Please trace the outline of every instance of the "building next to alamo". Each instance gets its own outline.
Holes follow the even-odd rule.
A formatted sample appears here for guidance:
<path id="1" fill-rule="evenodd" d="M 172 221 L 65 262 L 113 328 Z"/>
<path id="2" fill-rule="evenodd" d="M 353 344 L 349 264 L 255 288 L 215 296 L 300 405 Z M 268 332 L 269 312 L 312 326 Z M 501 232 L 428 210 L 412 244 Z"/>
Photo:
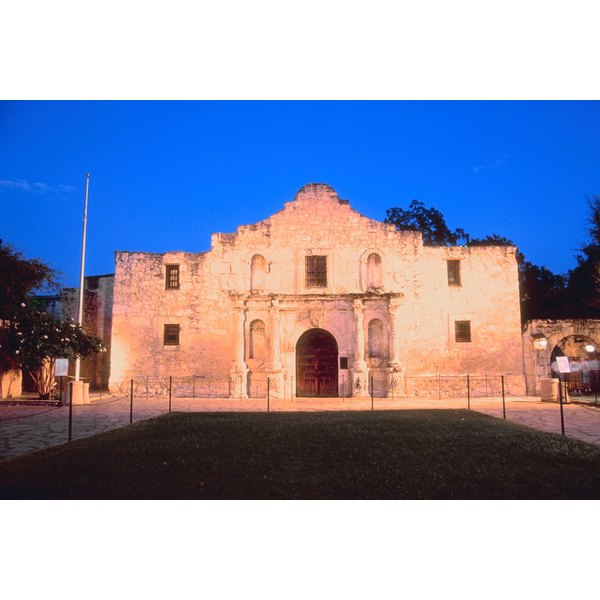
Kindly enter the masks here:
<path id="1" fill-rule="evenodd" d="M 397 231 L 394 227 L 360 215 L 327 184 L 308 184 L 281 211 L 256 224 L 239 227 L 236 233 L 213 234 L 210 251 L 199 253 L 171 252 L 164 254 L 118 251 L 115 260 L 109 383 L 113 389 L 132 377 L 166 378 L 198 375 L 227 382 L 227 394 L 242 398 L 265 392 L 267 380 L 271 396 L 365 396 L 372 386 L 376 396 L 427 393 L 434 374 L 456 375 L 459 388 L 464 391 L 464 374 L 512 374 L 512 393 L 524 393 L 523 358 L 517 264 L 514 247 L 424 247 L 421 232 Z"/>

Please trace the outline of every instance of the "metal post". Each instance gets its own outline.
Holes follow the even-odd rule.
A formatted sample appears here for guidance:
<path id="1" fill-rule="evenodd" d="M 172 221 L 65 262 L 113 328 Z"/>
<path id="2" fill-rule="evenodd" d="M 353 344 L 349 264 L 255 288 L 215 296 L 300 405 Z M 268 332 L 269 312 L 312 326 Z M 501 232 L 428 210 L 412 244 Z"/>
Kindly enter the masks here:
<path id="1" fill-rule="evenodd" d="M 267 412 L 270 412 L 270 380 L 268 376 L 267 377 Z"/>
<path id="2" fill-rule="evenodd" d="M 487 378 L 487 374 L 485 374 L 485 395 L 486 399 L 488 397 L 488 393 Z"/>
<path id="3" fill-rule="evenodd" d="M 209 400 L 211 397 L 211 381 L 209 378 L 208 383 L 208 394 Z"/>
<path id="4" fill-rule="evenodd" d="M 81 327 L 83 323 L 84 293 L 84 276 L 85 262 L 86 240 L 87 217 L 89 188 L 89 182 L 90 174 L 86 173 L 86 185 L 83 220 L 82 246 L 80 268 L 79 295 L 78 318 L 78 323 Z M 75 363 L 75 381 L 80 381 L 80 368 L 81 360 L 79 356 L 78 356 Z"/>
<path id="5" fill-rule="evenodd" d="M 133 408 L 133 393 L 134 379 L 131 379 L 130 384 L 130 416 L 129 423 L 132 424 Z"/>
<path id="6" fill-rule="evenodd" d="M 60 388 L 60 396 L 59 401 L 62 406 L 63 402 L 63 376 L 60 376 L 60 384 L 59 382 Z"/>
<path id="7" fill-rule="evenodd" d="M 171 412 L 172 402 L 172 376 L 169 376 L 169 406 L 168 410 L 169 414 Z"/>
<path id="8" fill-rule="evenodd" d="M 502 393 L 503 413 L 503 418 L 506 419 L 505 397 L 505 395 L 504 374 L 501 377 Z"/>
<path id="9" fill-rule="evenodd" d="M 563 395 L 562 386 L 561 375 L 559 371 L 559 400 L 560 406 L 561 428 L 561 432 L 564 437 L 565 434 L 564 422 L 563 405 Z"/>
<path id="10" fill-rule="evenodd" d="M 193 384 L 193 400 L 195 401 L 196 394 L 195 389 L 195 382 L 196 376 L 194 375 L 192 376 Z"/>
<path id="11" fill-rule="evenodd" d="M 371 377 L 371 396 L 372 412 L 374 409 L 374 401 L 373 403 L 374 392 L 373 388 L 374 384 L 374 379 L 375 378 Z"/>
<path id="12" fill-rule="evenodd" d="M 149 397 L 149 377 L 147 374 L 146 379 L 146 399 L 148 405 Z"/>
<path id="13" fill-rule="evenodd" d="M 71 385 L 69 396 L 69 413 L 68 434 L 68 442 L 71 442 L 72 438 L 72 409 L 73 405 L 72 398 L 73 395 L 72 382 Z"/>
<path id="14" fill-rule="evenodd" d="M 468 410 L 470 410 L 470 377 L 468 373 L 467 376 L 467 390 L 468 406 Z"/>
<path id="15" fill-rule="evenodd" d="M 438 400 L 441 400 L 441 375 L 438 374 Z"/>

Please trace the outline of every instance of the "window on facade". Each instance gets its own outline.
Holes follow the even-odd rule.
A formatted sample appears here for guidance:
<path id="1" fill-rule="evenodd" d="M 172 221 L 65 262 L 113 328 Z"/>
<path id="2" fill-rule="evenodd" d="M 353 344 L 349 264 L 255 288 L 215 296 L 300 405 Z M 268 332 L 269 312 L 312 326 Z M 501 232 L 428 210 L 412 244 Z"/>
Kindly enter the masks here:
<path id="1" fill-rule="evenodd" d="M 166 265 L 166 281 L 165 285 L 166 289 L 179 289 L 180 286 L 179 281 L 179 265 Z"/>
<path id="2" fill-rule="evenodd" d="M 165 324 L 164 327 L 163 344 L 166 346 L 179 346 L 180 328 L 180 324 Z"/>
<path id="3" fill-rule="evenodd" d="M 251 266 L 251 289 L 252 291 L 264 289 L 265 285 L 266 261 L 264 257 L 260 255 L 256 255 L 252 257 Z"/>
<path id="4" fill-rule="evenodd" d="M 471 321 L 455 321 L 455 342 L 471 342 Z"/>
<path id="5" fill-rule="evenodd" d="M 368 329 L 368 354 L 369 358 L 382 358 L 384 354 L 383 333 L 383 322 L 379 319 L 374 319 L 369 322 Z"/>
<path id="6" fill-rule="evenodd" d="M 306 287 L 327 287 L 327 256 L 306 256 Z"/>
<path id="7" fill-rule="evenodd" d="M 380 257 L 377 253 L 373 253 L 368 256 L 367 263 L 367 288 L 382 288 L 382 262 Z"/>
<path id="8" fill-rule="evenodd" d="M 264 360 L 266 355 L 265 346 L 266 348 L 265 339 L 265 325 L 263 321 L 259 320 L 255 320 L 250 324 L 249 337 L 249 350 L 248 357 L 251 359 L 255 359 Z"/>
<path id="9" fill-rule="evenodd" d="M 461 286 L 460 271 L 460 260 L 448 260 L 447 263 L 448 280 L 448 284 L 452 286 Z"/>

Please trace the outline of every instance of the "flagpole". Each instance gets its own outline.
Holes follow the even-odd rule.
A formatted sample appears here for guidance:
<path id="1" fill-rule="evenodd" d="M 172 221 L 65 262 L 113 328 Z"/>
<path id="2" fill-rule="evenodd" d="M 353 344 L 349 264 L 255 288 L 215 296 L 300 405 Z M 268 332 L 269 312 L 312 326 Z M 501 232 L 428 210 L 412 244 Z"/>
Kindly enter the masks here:
<path id="1" fill-rule="evenodd" d="M 85 262 L 86 240 L 87 217 L 89 188 L 89 182 L 90 174 L 86 173 L 86 185 L 84 209 L 81 258 L 80 272 L 79 291 L 78 319 L 78 323 L 81 327 L 83 323 L 84 293 L 84 274 Z M 80 381 L 80 365 L 81 359 L 78 357 L 75 364 L 75 381 Z"/>

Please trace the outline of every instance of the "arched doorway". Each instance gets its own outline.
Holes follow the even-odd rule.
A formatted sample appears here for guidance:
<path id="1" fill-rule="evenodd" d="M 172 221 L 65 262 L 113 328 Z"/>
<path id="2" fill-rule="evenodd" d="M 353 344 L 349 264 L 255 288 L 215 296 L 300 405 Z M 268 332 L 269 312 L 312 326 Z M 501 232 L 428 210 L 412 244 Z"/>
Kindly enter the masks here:
<path id="1" fill-rule="evenodd" d="M 335 338 L 327 330 L 315 328 L 308 330 L 301 335 L 296 346 L 296 389 L 296 395 L 300 397 L 338 397 L 338 347 Z"/>
<path id="2" fill-rule="evenodd" d="M 569 360 L 571 372 L 563 375 L 562 379 L 567 382 L 570 395 L 586 395 L 597 394 L 600 390 L 600 355 L 596 342 L 587 336 L 581 335 L 570 335 L 560 340 L 552 350 L 550 367 L 552 376 L 558 376 L 558 370 L 556 358 L 560 356 L 566 356 Z"/>

